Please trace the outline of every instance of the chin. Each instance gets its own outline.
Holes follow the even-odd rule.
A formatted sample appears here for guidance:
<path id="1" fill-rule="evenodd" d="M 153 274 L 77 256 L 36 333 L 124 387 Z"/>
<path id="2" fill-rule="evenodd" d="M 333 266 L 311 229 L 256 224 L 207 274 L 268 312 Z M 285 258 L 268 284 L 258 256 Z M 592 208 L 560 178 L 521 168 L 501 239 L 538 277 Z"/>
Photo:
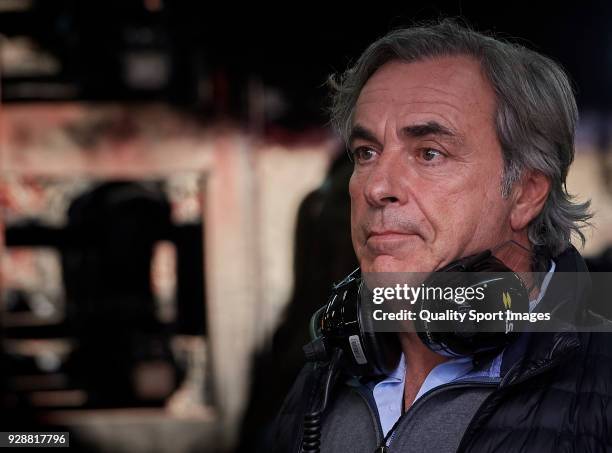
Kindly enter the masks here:
<path id="1" fill-rule="evenodd" d="M 368 260 L 362 260 L 361 268 L 363 272 L 389 273 L 410 272 L 430 272 L 432 268 L 427 259 L 415 256 L 405 257 L 397 257 L 389 255 L 380 255 Z"/>

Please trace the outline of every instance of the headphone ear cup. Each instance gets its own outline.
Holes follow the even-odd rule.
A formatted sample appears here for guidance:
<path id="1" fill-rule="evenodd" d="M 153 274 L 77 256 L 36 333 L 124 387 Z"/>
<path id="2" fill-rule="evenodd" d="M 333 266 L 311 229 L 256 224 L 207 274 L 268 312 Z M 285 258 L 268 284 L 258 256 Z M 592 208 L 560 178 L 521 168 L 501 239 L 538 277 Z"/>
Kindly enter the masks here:
<path id="1" fill-rule="evenodd" d="M 390 375 L 398 366 L 402 352 L 400 343 L 396 333 L 392 332 L 374 332 L 374 333 L 364 333 L 364 340 L 369 351 L 368 356 L 376 370 L 376 375 Z"/>
<path id="2" fill-rule="evenodd" d="M 371 312 L 372 305 L 370 296 L 367 292 L 366 286 L 361 281 L 359 292 L 359 317 L 360 335 L 363 340 L 366 352 L 366 357 L 372 369 L 371 374 L 378 375 L 389 375 L 397 368 L 401 355 L 401 346 L 396 332 L 383 332 L 377 331 L 374 325 L 374 318 Z"/>
<path id="3" fill-rule="evenodd" d="M 449 265 L 451 272 L 438 271 L 432 274 L 424 283 L 424 287 L 459 288 L 479 288 L 485 296 L 479 301 L 473 300 L 459 303 L 453 299 L 419 300 L 416 305 L 416 310 L 444 313 L 450 311 L 466 313 L 466 321 L 436 321 L 426 322 L 417 317 L 416 327 L 420 338 L 430 349 L 439 354 L 452 357 L 476 354 L 498 350 L 504 347 L 518 335 L 520 322 L 500 320 L 484 321 L 476 322 L 467 315 L 472 311 L 479 313 L 495 313 L 500 311 L 505 314 L 507 310 L 514 312 L 527 312 L 529 307 L 529 292 L 519 276 L 492 255 L 481 254 L 480 259 L 471 261 L 468 266 Z M 468 262 L 472 257 L 461 259 L 459 262 Z"/>
<path id="4" fill-rule="evenodd" d="M 327 352 L 336 348 L 343 349 L 342 361 L 345 371 L 354 376 L 370 376 L 387 375 L 394 371 L 399 362 L 401 351 L 399 340 L 395 332 L 377 332 L 373 325 L 374 321 L 372 314 L 368 312 L 372 304 L 367 302 L 368 294 L 363 293 L 365 287 L 359 274 L 355 272 L 341 283 L 335 286 L 329 301 L 321 318 L 321 335 L 325 340 Z"/>

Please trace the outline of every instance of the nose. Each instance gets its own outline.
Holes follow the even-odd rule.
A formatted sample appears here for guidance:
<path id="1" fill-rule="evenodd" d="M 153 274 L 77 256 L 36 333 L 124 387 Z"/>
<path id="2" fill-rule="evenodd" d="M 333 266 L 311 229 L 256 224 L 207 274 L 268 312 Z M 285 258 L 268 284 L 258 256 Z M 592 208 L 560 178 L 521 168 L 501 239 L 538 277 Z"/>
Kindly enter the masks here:
<path id="1" fill-rule="evenodd" d="M 399 152 L 390 151 L 385 154 L 384 150 L 376 164 L 369 169 L 367 176 L 365 180 L 364 193 L 365 197 L 369 204 L 375 207 L 383 207 L 392 204 L 396 204 L 401 205 L 407 202 L 409 195 L 409 186 L 408 182 L 410 169 L 401 160 L 401 156 Z"/>

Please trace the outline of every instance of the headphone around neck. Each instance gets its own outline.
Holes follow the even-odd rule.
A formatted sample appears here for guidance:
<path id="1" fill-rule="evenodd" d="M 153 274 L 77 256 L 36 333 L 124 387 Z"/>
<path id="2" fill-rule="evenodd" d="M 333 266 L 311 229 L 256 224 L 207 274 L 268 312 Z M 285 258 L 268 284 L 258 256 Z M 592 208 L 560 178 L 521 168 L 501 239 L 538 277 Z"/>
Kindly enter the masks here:
<path id="1" fill-rule="evenodd" d="M 334 285 L 328 303 L 315 312 L 310 323 L 312 341 L 303 348 L 308 361 L 325 362 L 330 360 L 335 351 L 341 350 L 343 368 L 352 376 L 378 376 L 391 374 L 398 365 L 401 353 L 400 343 L 397 333 L 376 331 L 364 300 L 366 287 L 359 268 Z M 472 310 L 492 312 L 510 309 L 516 312 L 528 312 L 529 291 L 519 276 L 493 255 L 490 249 L 480 253 L 457 260 L 430 275 L 424 282 L 424 286 L 484 288 L 484 303 L 462 302 L 459 306 L 464 311 Z M 498 329 L 485 331 L 458 321 L 452 322 L 424 321 L 418 318 L 413 323 L 420 338 L 427 347 L 438 354 L 453 357 L 494 353 L 501 350 L 519 334 L 516 330 Z M 413 308 L 417 312 L 424 309 L 443 312 L 448 309 L 457 310 L 458 304 L 453 300 L 429 300 L 419 299 Z"/>

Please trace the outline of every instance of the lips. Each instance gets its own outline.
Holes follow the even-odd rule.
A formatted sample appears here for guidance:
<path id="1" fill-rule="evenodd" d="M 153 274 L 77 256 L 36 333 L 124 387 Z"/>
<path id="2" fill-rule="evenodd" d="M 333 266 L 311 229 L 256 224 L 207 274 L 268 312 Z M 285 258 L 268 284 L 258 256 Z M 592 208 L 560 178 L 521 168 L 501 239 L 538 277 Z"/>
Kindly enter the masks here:
<path id="1" fill-rule="evenodd" d="M 373 252 L 382 254 L 391 252 L 402 246 L 407 242 L 413 240 L 419 236 L 411 232 L 405 232 L 393 230 L 386 230 L 384 231 L 371 231 L 368 235 L 366 241 L 367 247 Z"/>
<path id="2" fill-rule="evenodd" d="M 413 235 L 413 233 L 409 233 L 400 231 L 390 230 L 385 230 L 383 231 L 372 231 L 368 234 L 367 238 L 368 240 L 373 237 L 385 237 L 402 236 Z"/>

